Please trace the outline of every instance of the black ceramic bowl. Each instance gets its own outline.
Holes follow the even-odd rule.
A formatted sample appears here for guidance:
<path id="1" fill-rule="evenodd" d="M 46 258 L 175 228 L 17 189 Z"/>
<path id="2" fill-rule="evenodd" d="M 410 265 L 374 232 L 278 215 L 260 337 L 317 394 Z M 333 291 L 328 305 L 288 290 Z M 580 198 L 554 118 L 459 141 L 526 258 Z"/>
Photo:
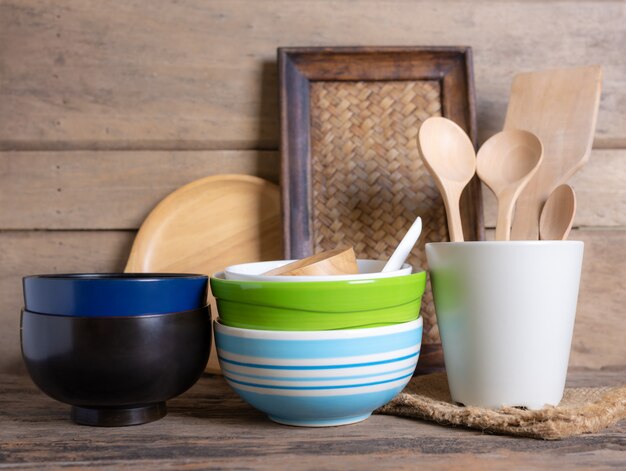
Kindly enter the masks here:
<path id="1" fill-rule="evenodd" d="M 208 361 L 211 342 L 211 323 L 209 306 L 192 311 L 136 317 L 70 317 L 35 313 L 23 310 L 21 320 L 21 340 L 23 357 L 29 373 L 35 384 L 51 398 L 72 405 L 72 419 L 79 424 L 102 426 L 119 426 L 140 424 L 159 419 L 166 414 L 165 401 L 181 394 L 193 385 L 201 375 Z"/>
<path id="2" fill-rule="evenodd" d="M 153 314 L 164 314 L 198 309 L 206 305 L 208 284 L 207 275 L 143 273 L 137 274 L 119 273 L 107 274 L 64 274 L 28 276 L 23 279 L 25 309 L 32 312 L 58 315 L 94 317 L 99 316 L 131 316 Z"/>

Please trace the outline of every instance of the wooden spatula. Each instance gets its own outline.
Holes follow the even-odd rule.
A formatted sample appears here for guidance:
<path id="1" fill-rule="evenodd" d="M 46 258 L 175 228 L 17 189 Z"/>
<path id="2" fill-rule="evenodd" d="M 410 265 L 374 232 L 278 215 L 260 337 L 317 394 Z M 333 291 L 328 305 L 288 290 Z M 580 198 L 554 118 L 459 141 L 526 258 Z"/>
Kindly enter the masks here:
<path id="1" fill-rule="evenodd" d="M 602 71 L 600 65 L 576 68 L 561 69 L 519 74 L 514 78 L 504 128 L 509 129 L 520 129 L 530 131 L 539 137 L 543 145 L 544 156 L 543 161 L 537 172 L 522 192 L 517 202 L 511 235 L 512 240 L 538 239 L 539 220 L 542 206 L 555 188 L 569 179 L 589 158 L 595 130 L 600 97 Z"/>

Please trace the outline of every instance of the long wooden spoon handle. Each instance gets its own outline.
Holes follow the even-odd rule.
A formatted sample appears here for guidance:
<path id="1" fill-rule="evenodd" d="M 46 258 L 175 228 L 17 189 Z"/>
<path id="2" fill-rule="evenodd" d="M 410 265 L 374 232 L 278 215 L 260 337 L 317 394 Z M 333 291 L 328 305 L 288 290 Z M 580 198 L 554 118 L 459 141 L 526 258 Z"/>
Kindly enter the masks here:
<path id="1" fill-rule="evenodd" d="M 451 242 L 463 242 L 464 240 L 461 215 L 459 206 L 461 193 L 453 193 L 449 191 L 447 197 L 444 197 L 444 203 L 446 211 L 448 225 L 448 229 Z"/>
<path id="2" fill-rule="evenodd" d="M 506 241 L 510 240 L 511 225 L 513 212 L 514 201 L 512 197 L 505 194 L 500 196 L 498 203 L 498 214 L 497 218 L 495 240 Z"/>

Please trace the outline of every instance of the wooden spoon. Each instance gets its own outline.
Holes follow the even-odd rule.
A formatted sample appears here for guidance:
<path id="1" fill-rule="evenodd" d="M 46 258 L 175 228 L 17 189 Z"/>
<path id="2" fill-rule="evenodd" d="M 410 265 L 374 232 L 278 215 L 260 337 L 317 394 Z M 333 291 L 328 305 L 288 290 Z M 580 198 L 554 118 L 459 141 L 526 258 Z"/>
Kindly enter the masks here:
<path id="1" fill-rule="evenodd" d="M 596 124 L 600 98 L 602 71 L 600 66 L 582 67 L 550 70 L 520 74 L 514 77 L 505 123 L 503 129 L 525 129 L 537 135 L 542 141 L 545 156 L 543 164 L 519 197 L 514 216 L 511 237 L 515 240 L 531 239 L 537 241 L 540 213 L 541 209 L 548 197 L 557 186 L 566 182 L 589 158 Z"/>
<path id="2" fill-rule="evenodd" d="M 524 188 L 537 171 L 544 155 L 541 142 L 538 137 L 528 131 L 516 130 L 505 130 L 493 136 L 482 145 L 477 154 L 477 173 L 479 177 L 494 193 L 498 200 L 498 215 L 496 227 L 496 240 L 509 240 L 513 210 L 517 199 Z"/>
<path id="3" fill-rule="evenodd" d="M 418 135 L 418 145 L 421 158 L 431 174 L 443 198 L 447 214 L 448 226 L 451 241 L 463 241 L 462 223 L 460 214 L 459 203 L 462 191 L 475 174 L 476 166 L 476 154 L 471 141 L 463 129 L 451 120 L 441 117 L 430 117 L 421 125 Z"/>
<path id="4" fill-rule="evenodd" d="M 576 210 L 576 197 L 573 189 L 570 185 L 564 184 L 557 187 L 551 194 L 545 204 L 542 211 L 540 221 L 540 238 L 543 240 L 566 240 L 572 227 Z"/>
<path id="5" fill-rule="evenodd" d="M 359 273 L 355 254 L 353 248 L 349 247 L 319 253 L 309 257 L 301 259 L 271 270 L 262 275 L 300 276 L 333 275 L 354 274 Z"/>

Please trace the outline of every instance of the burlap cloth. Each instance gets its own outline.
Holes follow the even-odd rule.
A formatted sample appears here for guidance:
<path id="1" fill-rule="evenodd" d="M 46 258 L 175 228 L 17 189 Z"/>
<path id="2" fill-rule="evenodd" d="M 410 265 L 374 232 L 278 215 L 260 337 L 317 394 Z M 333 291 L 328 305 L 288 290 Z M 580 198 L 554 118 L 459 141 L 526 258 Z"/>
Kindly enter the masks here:
<path id="1" fill-rule="evenodd" d="M 375 413 L 415 418 L 431 421 L 444 425 L 460 426 L 478 429 L 484 432 L 529 437 L 538 439 L 555 440 L 585 433 L 594 433 L 626 418 L 626 386 L 614 387 L 580 388 L 566 388 L 563 399 L 557 407 L 549 407 L 534 411 L 511 407 L 505 407 L 498 410 L 493 410 L 476 407 L 464 407 L 452 402 L 445 373 L 436 373 L 413 378 L 402 393 L 385 406 L 377 410 Z"/>

